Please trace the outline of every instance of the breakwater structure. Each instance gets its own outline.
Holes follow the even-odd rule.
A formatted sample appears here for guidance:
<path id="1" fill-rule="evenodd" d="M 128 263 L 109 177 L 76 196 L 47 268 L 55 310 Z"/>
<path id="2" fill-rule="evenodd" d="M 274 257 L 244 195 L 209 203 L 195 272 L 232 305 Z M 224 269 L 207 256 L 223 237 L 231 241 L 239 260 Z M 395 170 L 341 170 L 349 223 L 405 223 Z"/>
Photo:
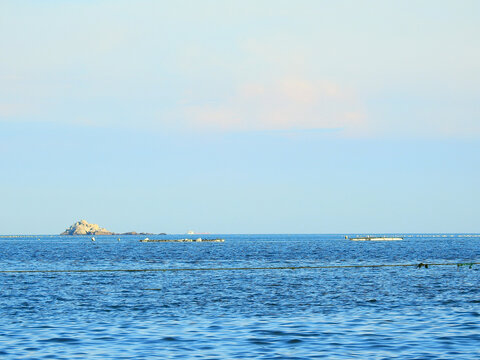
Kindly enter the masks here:
<path id="1" fill-rule="evenodd" d="M 403 240 L 403 237 L 396 237 L 376 236 L 372 236 L 360 237 L 356 237 L 350 238 L 346 236 L 346 240 L 347 239 L 354 241 L 396 241 Z"/>
<path id="2" fill-rule="evenodd" d="M 219 238 L 211 239 L 205 238 L 207 239 L 201 238 L 193 239 L 189 238 L 179 239 L 153 239 L 145 238 L 138 241 L 143 242 L 223 242 L 226 240 Z"/>

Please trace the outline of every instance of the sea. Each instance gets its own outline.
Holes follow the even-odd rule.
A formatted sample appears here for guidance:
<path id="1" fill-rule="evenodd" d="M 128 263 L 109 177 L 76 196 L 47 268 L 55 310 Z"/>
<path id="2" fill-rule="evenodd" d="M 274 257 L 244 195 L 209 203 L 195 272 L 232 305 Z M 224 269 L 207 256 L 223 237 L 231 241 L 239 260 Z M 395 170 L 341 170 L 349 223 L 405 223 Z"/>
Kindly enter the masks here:
<path id="1" fill-rule="evenodd" d="M 224 238 L 225 242 L 160 243 L 139 242 L 144 236 L 96 236 L 93 242 L 90 236 L 0 236 L 0 359 L 329 359 L 480 359 L 480 236 L 476 234 L 402 234 L 403 241 L 349 241 L 344 234 L 320 235 L 228 235 L 197 235 L 206 238 Z M 182 238 L 186 235 L 167 235 L 150 238 Z"/>

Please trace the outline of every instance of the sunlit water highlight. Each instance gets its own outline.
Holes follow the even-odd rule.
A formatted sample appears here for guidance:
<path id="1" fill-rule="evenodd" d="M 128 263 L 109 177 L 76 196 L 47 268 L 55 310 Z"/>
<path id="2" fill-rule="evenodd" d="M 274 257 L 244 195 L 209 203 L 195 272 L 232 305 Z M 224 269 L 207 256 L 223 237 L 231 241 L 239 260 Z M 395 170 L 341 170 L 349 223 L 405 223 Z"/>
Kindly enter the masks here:
<path id="1" fill-rule="evenodd" d="M 0 357 L 6 359 L 148 359 L 152 358 L 205 359 L 391 359 L 478 359 L 480 355 L 480 265 L 468 266 L 437 266 L 419 269 L 415 267 L 273 270 L 51 273 L 0 273 Z M 0 270 L 131 269 L 299 266 L 452 262 L 457 263 L 480 261 L 480 238 L 459 236 L 444 237 L 412 236 L 398 242 L 354 242 L 343 239 L 343 235 L 225 235 L 226 243 L 138 243 L 138 237 L 98 237 L 94 244 L 89 237 L 36 237 L 0 238 Z"/>

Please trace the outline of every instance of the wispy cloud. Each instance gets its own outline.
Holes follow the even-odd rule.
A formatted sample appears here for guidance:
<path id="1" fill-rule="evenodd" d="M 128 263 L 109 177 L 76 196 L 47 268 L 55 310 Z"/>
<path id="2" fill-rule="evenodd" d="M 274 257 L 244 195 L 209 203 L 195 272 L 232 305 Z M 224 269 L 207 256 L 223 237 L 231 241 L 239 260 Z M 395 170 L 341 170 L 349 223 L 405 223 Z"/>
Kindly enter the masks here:
<path id="1" fill-rule="evenodd" d="M 30 104 L 31 105 L 16 103 L 0 103 L 0 121 L 4 120 L 8 120 L 10 121 L 17 118 L 22 117 L 30 116 L 35 113 L 36 109 L 35 110 L 36 105 Z"/>
<path id="2" fill-rule="evenodd" d="M 250 131 L 324 129 L 336 129 L 340 128 L 349 133 L 366 127 L 364 111 L 360 102 L 351 91 L 347 91 L 336 84 L 328 82 L 312 81 L 296 77 L 287 76 L 276 81 L 241 84 L 228 96 L 216 103 L 204 104 L 197 105 L 186 108 L 186 118 L 188 126 L 195 130 L 208 131 Z"/>

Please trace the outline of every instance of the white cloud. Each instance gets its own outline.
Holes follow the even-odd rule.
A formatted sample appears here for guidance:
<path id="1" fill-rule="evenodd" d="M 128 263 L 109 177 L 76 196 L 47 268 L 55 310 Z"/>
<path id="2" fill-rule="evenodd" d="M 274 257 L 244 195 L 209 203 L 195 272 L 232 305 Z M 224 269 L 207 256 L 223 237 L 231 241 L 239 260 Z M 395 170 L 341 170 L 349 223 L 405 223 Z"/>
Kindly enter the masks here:
<path id="1" fill-rule="evenodd" d="M 320 129 L 341 129 L 348 133 L 358 130 L 365 126 L 365 113 L 361 104 L 353 93 L 342 88 L 336 84 L 325 82 L 311 81 L 295 77 L 285 77 L 276 81 L 253 83 L 245 83 L 237 87 L 232 94 L 213 104 L 200 104 L 186 108 L 187 125 L 196 130 L 237 131 L 293 130 Z"/>

